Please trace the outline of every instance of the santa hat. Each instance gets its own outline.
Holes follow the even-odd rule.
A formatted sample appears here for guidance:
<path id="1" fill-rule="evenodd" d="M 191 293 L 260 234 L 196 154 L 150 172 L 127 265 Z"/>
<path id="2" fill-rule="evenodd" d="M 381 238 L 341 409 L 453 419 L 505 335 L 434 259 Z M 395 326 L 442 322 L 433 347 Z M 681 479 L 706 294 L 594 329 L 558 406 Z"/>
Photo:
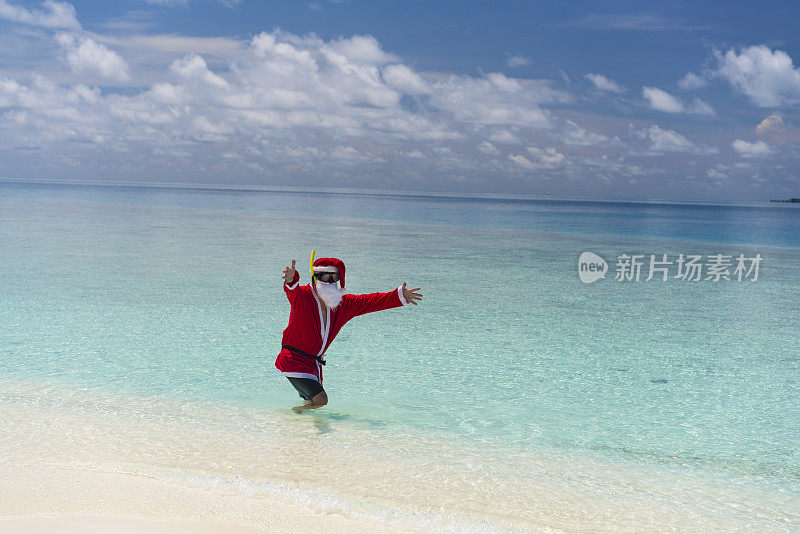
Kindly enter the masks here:
<path id="1" fill-rule="evenodd" d="M 345 287 L 345 265 L 340 259 L 334 258 L 319 258 L 314 261 L 313 268 L 314 273 L 330 273 L 339 272 L 339 282 L 340 286 L 344 291 Z"/>

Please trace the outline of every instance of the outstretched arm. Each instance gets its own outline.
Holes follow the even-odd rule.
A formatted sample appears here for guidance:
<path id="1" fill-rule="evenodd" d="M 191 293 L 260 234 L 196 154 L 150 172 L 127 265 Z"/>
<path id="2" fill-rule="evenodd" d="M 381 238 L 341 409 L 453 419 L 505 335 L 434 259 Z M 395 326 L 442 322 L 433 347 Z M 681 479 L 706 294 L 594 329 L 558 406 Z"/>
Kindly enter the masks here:
<path id="1" fill-rule="evenodd" d="M 346 295 L 346 302 L 350 312 L 350 316 L 356 316 L 401 306 L 410 303 L 416 304 L 422 297 L 421 293 L 416 292 L 421 288 L 407 289 L 405 283 L 400 287 L 395 290 L 384 293 L 374 293 L 358 295 Z"/>

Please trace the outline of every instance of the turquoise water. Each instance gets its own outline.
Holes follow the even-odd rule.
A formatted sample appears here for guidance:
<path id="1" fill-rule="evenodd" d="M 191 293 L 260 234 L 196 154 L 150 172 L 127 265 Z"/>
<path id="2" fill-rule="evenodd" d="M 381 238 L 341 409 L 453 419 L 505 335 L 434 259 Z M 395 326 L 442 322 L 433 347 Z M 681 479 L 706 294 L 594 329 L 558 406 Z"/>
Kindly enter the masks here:
<path id="1" fill-rule="evenodd" d="M 467 463 L 475 473 L 496 462 L 487 478 L 457 479 L 474 487 L 525 488 L 519 469 L 549 454 L 566 464 L 590 461 L 648 476 L 665 469 L 680 481 L 713 479 L 742 500 L 756 488 L 785 499 L 775 510 L 749 513 L 746 505 L 734 506 L 742 516 L 732 527 L 759 526 L 800 529 L 800 366 L 798 286 L 800 279 L 800 207 L 768 204 L 715 205 L 500 199 L 490 200 L 412 196 L 0 183 L 0 382 L 6 384 L 8 402 L 61 391 L 84 391 L 149 406 L 156 401 L 193 403 L 236 414 L 269 414 L 265 426 L 276 432 L 307 421 L 323 434 L 339 432 L 344 448 L 371 438 L 400 458 L 421 441 L 454 448 L 425 469 Z M 348 324 L 328 351 L 325 381 L 331 404 L 316 415 L 287 413 L 299 397 L 272 366 L 289 313 L 279 273 L 294 258 L 304 266 L 312 247 L 322 256 L 340 256 L 346 263 L 349 292 L 389 291 L 403 282 L 423 288 L 423 305 L 367 315 Z M 759 280 L 617 282 L 611 277 L 586 285 L 577 277 L 577 258 L 583 251 L 593 251 L 611 263 L 621 254 L 762 255 Z M 297 479 L 258 471 L 244 460 L 219 472 L 161 461 L 148 467 L 202 476 L 244 477 L 256 485 Z M 423 510 L 429 495 L 421 485 L 419 500 L 382 493 L 381 505 Z M 510 509 L 496 522 L 528 528 L 556 524 Z M 695 495 L 697 506 L 718 514 L 718 492 Z M 436 511 L 488 518 L 478 501 L 468 510 L 437 506 Z M 450 471 L 441 475 L 442 488 L 456 481 Z M 157 421 L 161 407 L 146 412 Z M 332 491 L 319 473 L 319 487 Z M 42 394 L 41 384 L 56 388 Z"/>

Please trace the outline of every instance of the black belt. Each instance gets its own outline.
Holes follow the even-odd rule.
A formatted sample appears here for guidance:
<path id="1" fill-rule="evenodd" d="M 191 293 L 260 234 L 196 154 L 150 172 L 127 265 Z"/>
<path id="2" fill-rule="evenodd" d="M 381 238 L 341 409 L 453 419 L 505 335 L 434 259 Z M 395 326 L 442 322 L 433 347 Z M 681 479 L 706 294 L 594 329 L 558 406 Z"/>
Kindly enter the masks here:
<path id="1" fill-rule="evenodd" d="M 325 360 L 320 356 L 316 356 L 296 348 L 288 345 L 282 345 L 282 349 L 286 349 L 299 354 L 309 357 L 318 361 L 322 365 L 326 365 Z"/>

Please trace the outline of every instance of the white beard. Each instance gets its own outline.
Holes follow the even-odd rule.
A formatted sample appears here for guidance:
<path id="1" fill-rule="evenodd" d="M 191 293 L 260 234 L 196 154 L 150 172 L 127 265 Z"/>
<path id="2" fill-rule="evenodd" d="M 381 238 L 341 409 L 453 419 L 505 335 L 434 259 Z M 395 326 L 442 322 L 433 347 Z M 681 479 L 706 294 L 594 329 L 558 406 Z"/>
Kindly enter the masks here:
<path id="1" fill-rule="evenodd" d="M 331 283 L 327 283 L 316 281 L 316 290 L 318 295 L 328 308 L 335 309 L 340 304 L 344 291 L 340 288 L 336 282 Z"/>

